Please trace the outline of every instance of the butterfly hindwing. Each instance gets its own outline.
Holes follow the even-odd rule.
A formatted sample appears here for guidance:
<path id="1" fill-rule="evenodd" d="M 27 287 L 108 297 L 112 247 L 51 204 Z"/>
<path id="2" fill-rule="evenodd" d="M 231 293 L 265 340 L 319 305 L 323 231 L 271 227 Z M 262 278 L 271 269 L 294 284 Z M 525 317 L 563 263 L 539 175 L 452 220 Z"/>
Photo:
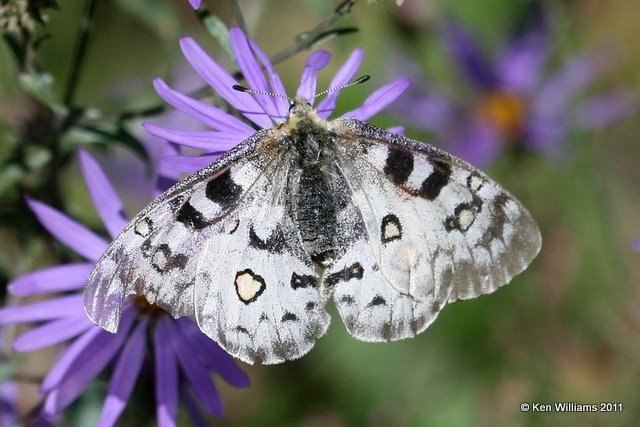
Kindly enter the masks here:
<path id="1" fill-rule="evenodd" d="M 395 135 L 358 121 L 341 120 L 331 123 L 344 140 L 335 156 L 351 194 L 353 215 L 359 215 L 366 232 L 362 238 L 347 249 L 343 258 L 337 260 L 325 276 L 325 283 L 355 265 L 361 266 L 356 279 L 349 274 L 335 284 L 334 299 L 349 332 L 357 338 L 367 341 L 395 340 L 416 335 L 427 327 L 446 303 L 469 298 L 492 292 L 523 270 L 540 250 L 540 235 L 533 219 L 520 203 L 490 178 L 466 163 L 430 146 Z"/>
<path id="2" fill-rule="evenodd" d="M 231 354 L 248 363 L 258 360 L 266 364 L 278 363 L 299 357 L 308 352 L 318 338 L 324 334 L 329 324 L 329 317 L 324 308 L 326 297 L 321 296 L 318 290 L 317 276 L 310 258 L 303 250 L 298 237 L 297 226 L 287 206 L 292 192 L 287 186 L 296 180 L 288 174 L 296 174 L 296 169 L 283 166 L 271 169 L 269 177 L 265 176 L 254 184 L 256 197 L 252 202 L 239 206 L 235 219 L 237 226 L 225 239 L 209 239 L 199 259 L 195 284 L 195 307 L 198 324 L 205 333 L 220 344 Z"/>

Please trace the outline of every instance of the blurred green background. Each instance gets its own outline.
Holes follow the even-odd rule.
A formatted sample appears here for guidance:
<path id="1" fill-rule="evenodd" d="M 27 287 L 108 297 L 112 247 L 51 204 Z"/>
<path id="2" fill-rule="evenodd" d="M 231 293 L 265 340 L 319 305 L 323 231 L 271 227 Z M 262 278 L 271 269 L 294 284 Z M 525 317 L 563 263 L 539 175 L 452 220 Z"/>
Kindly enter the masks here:
<path id="1" fill-rule="evenodd" d="M 487 172 L 524 202 L 543 229 L 543 250 L 529 269 L 494 294 L 445 307 L 435 324 L 415 339 L 387 344 L 366 344 L 350 339 L 334 310 L 333 325 L 309 355 L 300 360 L 276 366 L 245 366 L 253 385 L 244 391 L 219 383 L 227 415 L 213 424 L 223 426 L 497 426 L 636 426 L 640 415 L 640 252 L 633 250 L 633 240 L 640 238 L 640 121 L 635 113 L 602 132 L 581 133 L 568 142 L 575 147 L 575 157 L 560 162 L 534 155 L 517 160 L 504 156 Z M 182 60 L 177 41 L 183 34 L 193 36 L 217 59 L 225 53 L 204 29 L 185 0 L 114 0 L 100 2 L 86 66 L 78 82 L 77 105 L 93 107 L 106 117 L 122 111 L 153 106 L 160 102 L 150 83 L 156 75 L 170 79 Z M 335 39 L 321 46 L 335 54 L 330 66 L 320 74 L 318 89 L 327 87 L 333 73 L 354 47 L 363 46 L 367 55 L 360 74 L 371 74 L 373 82 L 350 89 L 338 102 L 338 113 L 357 106 L 372 90 L 404 70 L 390 68 L 389 51 L 399 45 L 424 69 L 426 77 L 455 91 L 460 89 L 454 67 L 435 31 L 445 17 L 454 17 L 474 29 L 488 51 L 501 45 L 509 29 L 529 11 L 531 1 L 497 0 L 408 0 L 400 7 L 390 0 L 370 4 L 363 0 L 337 26 L 357 26 L 360 32 Z M 640 79 L 640 9 L 637 2 L 625 0 L 569 0 L 546 3 L 553 18 L 554 62 L 589 49 L 611 51 L 616 61 L 597 83 L 596 89 L 626 87 L 637 96 Z M 60 262 L 60 254 L 42 234 L 35 235 L 36 221 L 25 212 L 19 223 L 14 220 L 23 189 L 48 202 L 37 164 L 30 173 L 15 180 L 7 165 L 1 173 L 0 278 L 4 282 L 36 268 Z M 337 1 L 240 1 L 250 35 L 270 54 L 281 51 L 331 13 Z M 54 77 L 54 90 L 63 93 L 84 2 L 61 1 L 59 10 L 50 10 L 37 62 Z M 10 159 L 21 141 L 14 135 L 38 110 L 17 86 L 17 70 L 7 45 L 0 44 L 0 160 Z M 99 230 L 101 222 L 91 208 L 73 153 L 79 143 L 94 143 L 85 135 L 64 142 L 69 161 L 59 166 L 60 196 L 57 204 L 72 216 Z M 622 413 L 521 413 L 521 402 L 623 403 Z M 291 94 L 295 90 L 306 52 L 276 66 Z M 76 405 L 65 425 L 79 425 L 83 411 L 99 409 L 101 400 L 90 395 Z M 227 1 L 212 0 L 205 4 L 229 26 L 235 21 Z M 47 161 L 46 149 L 36 144 L 25 151 L 32 162 Z M 395 115 L 384 113 L 370 121 L 380 126 L 402 124 Z M 133 213 L 147 203 L 119 188 Z M 25 412 L 35 404 L 34 386 L 23 386 Z M 407 136 L 428 141 L 429 136 L 407 126 Z M 46 374 L 46 368 L 31 361 L 34 376 Z M 129 413 L 121 425 L 132 425 L 136 413 Z M 118 156 L 132 156 L 129 149 L 117 148 Z M 100 144 L 95 151 L 109 151 L 108 144 Z"/>

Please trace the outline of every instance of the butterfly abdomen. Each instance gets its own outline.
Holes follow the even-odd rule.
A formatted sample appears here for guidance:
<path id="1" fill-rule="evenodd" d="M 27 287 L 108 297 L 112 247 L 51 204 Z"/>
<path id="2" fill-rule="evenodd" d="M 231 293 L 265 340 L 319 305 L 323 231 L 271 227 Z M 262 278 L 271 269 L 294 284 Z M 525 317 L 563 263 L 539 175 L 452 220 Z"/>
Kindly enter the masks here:
<path id="1" fill-rule="evenodd" d="M 298 181 L 293 187 L 295 191 L 293 199 L 295 218 L 305 250 L 317 266 L 325 268 L 338 256 L 338 245 L 335 237 L 337 229 L 337 216 L 336 199 L 337 189 L 332 188 L 331 171 L 332 150 L 328 149 L 334 136 L 327 129 L 310 120 L 302 120 L 291 135 L 293 146 L 297 153 Z"/>

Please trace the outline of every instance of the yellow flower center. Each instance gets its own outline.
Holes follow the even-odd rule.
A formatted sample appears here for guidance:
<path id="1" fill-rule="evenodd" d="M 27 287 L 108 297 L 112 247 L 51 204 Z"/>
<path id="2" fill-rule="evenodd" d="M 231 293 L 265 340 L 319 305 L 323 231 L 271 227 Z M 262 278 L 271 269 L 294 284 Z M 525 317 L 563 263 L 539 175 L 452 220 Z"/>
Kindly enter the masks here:
<path id="1" fill-rule="evenodd" d="M 525 105 L 521 98 L 515 94 L 508 92 L 494 92 L 487 95 L 480 103 L 480 113 L 483 118 L 487 120 L 504 136 L 514 136 L 522 130 L 524 124 L 525 114 Z"/>

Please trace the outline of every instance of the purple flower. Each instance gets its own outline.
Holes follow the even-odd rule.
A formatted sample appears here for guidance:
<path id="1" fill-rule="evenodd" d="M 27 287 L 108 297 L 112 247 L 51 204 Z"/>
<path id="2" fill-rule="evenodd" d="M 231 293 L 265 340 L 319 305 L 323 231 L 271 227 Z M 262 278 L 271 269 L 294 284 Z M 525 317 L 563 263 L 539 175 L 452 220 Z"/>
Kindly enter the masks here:
<path id="1" fill-rule="evenodd" d="M 193 39 L 186 37 L 180 40 L 180 45 L 187 60 L 195 70 L 217 93 L 225 101 L 241 115 L 243 120 L 219 108 L 175 91 L 159 78 L 154 81 L 155 89 L 163 99 L 178 110 L 208 126 L 212 130 L 196 131 L 169 128 L 153 123 L 145 123 L 144 128 L 153 135 L 181 145 L 204 150 L 207 154 L 203 156 L 186 158 L 174 155 L 169 161 L 186 171 L 193 171 L 216 159 L 220 155 L 255 133 L 256 129 L 272 127 L 286 120 L 290 102 L 277 96 L 265 95 L 254 95 L 237 91 L 232 88 L 239 82 L 203 50 Z M 287 96 L 282 82 L 265 53 L 238 28 L 231 28 L 230 41 L 236 61 L 249 88 L 256 91 L 269 92 L 282 96 Z M 362 120 L 369 119 L 387 106 L 406 90 L 410 83 L 408 79 L 398 78 L 378 89 L 357 108 L 341 116 Z M 329 89 L 333 89 L 316 106 L 318 115 L 326 119 L 334 110 L 341 86 L 352 81 L 364 58 L 364 50 L 359 48 L 355 50 L 332 79 Z M 296 95 L 312 103 L 316 94 L 317 73 L 329 63 L 332 54 L 322 49 L 310 54 L 306 61 Z"/>
<path id="2" fill-rule="evenodd" d="M 542 25 L 512 37 L 501 50 L 490 56 L 483 51 L 476 35 L 460 23 L 450 23 L 442 33 L 448 50 L 458 67 L 463 85 L 472 93 L 465 95 L 464 102 L 456 102 L 438 94 L 438 88 L 431 88 L 430 94 L 414 91 L 397 104 L 397 111 L 411 123 L 434 134 L 447 149 L 479 166 L 491 163 L 509 143 L 515 143 L 530 150 L 555 158 L 565 154 L 568 148 L 566 143 L 568 135 L 575 131 L 601 129 L 634 111 L 638 103 L 624 91 L 616 91 L 584 100 L 579 95 L 604 72 L 603 56 L 591 53 L 579 55 L 567 59 L 558 72 L 550 72 L 550 60 L 553 53 L 549 43 L 549 35 Z"/>
<path id="3" fill-rule="evenodd" d="M 201 0 L 189 0 L 189 2 L 193 9 L 197 9 L 199 8 L 201 4 Z"/>
<path id="4" fill-rule="evenodd" d="M 635 240 L 633 244 L 633 248 L 637 251 L 640 251 L 640 239 L 636 239 L 638 240 Z"/>
<path id="5" fill-rule="evenodd" d="M 109 366 L 113 368 L 106 399 L 98 426 L 113 426 L 125 407 L 138 377 L 147 372 L 154 372 L 157 421 L 159 426 L 175 426 L 179 397 L 188 397 L 191 389 L 207 411 L 217 416 L 222 416 L 222 405 L 211 376 L 216 373 L 232 386 L 248 387 L 248 378 L 225 351 L 200 332 L 192 320 L 185 318 L 175 320 L 159 308 L 148 303 L 141 297 L 130 300 L 125 306 L 119 331 L 115 334 L 109 333 L 91 323 L 84 312 L 81 289 L 94 264 L 106 249 L 108 242 L 87 228 L 47 205 L 28 198 L 28 204 L 43 226 L 57 239 L 88 261 L 51 267 L 22 276 L 9 284 L 9 292 L 19 297 L 64 292 L 59 296 L 44 301 L 0 309 L 0 324 L 27 322 L 37 322 L 38 326 L 18 337 L 14 343 L 14 350 L 20 352 L 33 351 L 56 344 L 68 343 L 43 382 L 40 390 L 44 395 L 44 415 L 59 414 L 80 395 L 97 376 Z M 118 235 L 127 222 L 122 203 L 96 161 L 87 152 L 80 152 L 82 172 L 95 208 L 112 238 Z M 152 356 L 146 357 L 148 338 L 153 342 Z M 151 363 L 154 369 L 141 370 L 145 363 Z"/>

